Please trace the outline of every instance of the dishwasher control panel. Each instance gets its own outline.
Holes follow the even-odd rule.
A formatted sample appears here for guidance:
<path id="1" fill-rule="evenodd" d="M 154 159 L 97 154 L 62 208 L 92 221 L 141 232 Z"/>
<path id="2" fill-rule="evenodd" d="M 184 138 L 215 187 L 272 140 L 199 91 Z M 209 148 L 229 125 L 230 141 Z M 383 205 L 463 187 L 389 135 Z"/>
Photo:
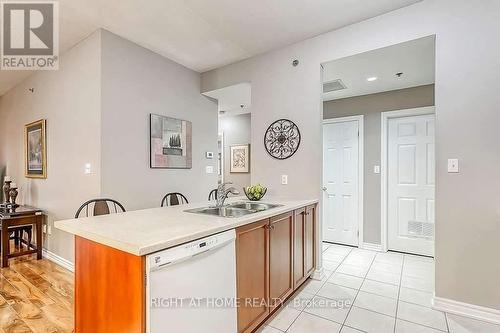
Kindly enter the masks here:
<path id="1" fill-rule="evenodd" d="M 235 230 L 230 230 L 225 232 L 194 241 L 155 253 L 147 256 L 149 266 L 152 270 L 170 265 L 176 262 L 182 261 L 194 256 L 218 247 L 234 240 L 235 238 Z"/>

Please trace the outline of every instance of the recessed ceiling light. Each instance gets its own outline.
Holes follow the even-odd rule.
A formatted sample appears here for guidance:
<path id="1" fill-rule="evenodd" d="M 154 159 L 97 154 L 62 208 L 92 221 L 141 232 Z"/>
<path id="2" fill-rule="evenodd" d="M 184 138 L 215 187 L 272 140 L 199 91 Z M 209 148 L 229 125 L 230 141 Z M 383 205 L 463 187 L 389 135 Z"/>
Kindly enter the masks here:
<path id="1" fill-rule="evenodd" d="M 377 80 L 379 78 L 377 77 L 373 76 L 375 77 L 368 77 L 367 80 L 368 82 L 372 82 Z"/>

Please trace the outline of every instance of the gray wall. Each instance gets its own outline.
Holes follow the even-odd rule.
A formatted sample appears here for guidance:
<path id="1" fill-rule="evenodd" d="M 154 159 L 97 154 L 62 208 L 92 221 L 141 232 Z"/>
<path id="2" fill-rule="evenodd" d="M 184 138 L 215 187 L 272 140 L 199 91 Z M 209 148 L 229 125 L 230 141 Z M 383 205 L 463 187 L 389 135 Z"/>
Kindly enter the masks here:
<path id="1" fill-rule="evenodd" d="M 39 71 L 5 94 L 0 101 L 0 132 L 2 136 L 0 142 L 0 154 L 7 167 L 7 174 L 15 179 L 20 189 L 19 202 L 42 208 L 47 215 L 47 223 L 51 225 L 56 220 L 72 218 L 80 205 L 86 200 L 99 196 L 100 170 L 100 33 L 97 32 L 61 56 L 59 70 L 55 71 Z M 24 177 L 24 125 L 42 118 L 47 119 L 47 179 L 29 179 Z M 74 247 L 73 236 L 52 227 L 52 235 L 44 235 L 44 247 L 62 257 L 72 261 L 74 256 Z M 83 174 L 85 163 L 91 163 L 93 171 L 90 175 Z M 34 88 L 34 93 L 29 92 L 28 88 Z"/>
<path id="2" fill-rule="evenodd" d="M 498 151 L 500 114 L 498 110 L 500 95 L 497 91 L 500 62 L 500 45 L 498 41 L 500 1 L 494 0 L 483 0 L 480 6 L 475 2 L 463 0 L 425 0 L 416 4 L 259 56 L 202 74 L 202 91 L 209 91 L 240 82 L 252 82 L 252 108 L 253 180 L 266 182 L 276 191 L 295 197 L 313 196 L 321 198 L 321 123 L 322 115 L 320 63 L 436 34 L 436 162 L 436 296 L 478 305 L 500 309 L 500 267 L 493 255 L 500 252 L 500 211 L 497 206 L 500 201 L 498 169 L 500 158 Z M 304 138 L 301 149 L 293 158 L 282 162 L 270 160 L 263 149 L 261 140 L 268 123 L 280 117 L 289 117 L 297 122 Z M 460 158 L 462 171 L 458 174 L 449 174 L 446 167 L 448 158 Z M 282 173 L 290 174 L 290 186 L 279 186 L 279 180 Z M 290 66 L 293 59 L 300 59 L 299 67 Z"/>
<path id="3" fill-rule="evenodd" d="M 242 187 L 251 185 L 251 173 L 230 173 L 230 148 L 232 145 L 249 144 L 251 141 L 251 116 L 248 112 L 247 114 L 232 116 L 224 116 L 219 118 L 219 132 L 224 132 L 224 182 L 233 182 L 234 186 L 242 193 Z M 250 165 L 252 168 L 252 157 L 250 153 Z"/>
<path id="4" fill-rule="evenodd" d="M 140 209 L 159 206 L 163 195 L 169 192 L 181 192 L 192 202 L 206 201 L 210 190 L 217 186 L 217 173 L 205 174 L 205 166 L 212 165 L 216 171 L 216 159 L 209 160 L 205 159 L 205 151 L 217 152 L 217 104 L 200 94 L 200 75 L 172 61 L 106 31 L 102 31 L 102 112 L 101 116 L 102 128 L 102 155 L 101 159 L 102 173 L 101 189 L 103 195 L 112 197 L 123 203 L 128 210 Z M 193 158 L 192 169 L 149 169 L 149 117 L 151 113 L 192 121 L 193 139 Z"/>
<path id="5" fill-rule="evenodd" d="M 381 191 L 380 174 L 376 174 L 372 171 L 375 165 L 380 166 L 381 160 L 381 112 L 398 110 L 430 106 L 434 106 L 434 85 L 426 85 L 417 87 L 367 95 L 328 101 L 323 103 L 323 111 L 324 119 L 328 119 L 335 118 L 358 115 L 364 115 L 364 226 L 363 230 L 364 236 L 364 242 L 376 244 L 381 244 L 381 223 L 380 219 L 381 199 Z"/>

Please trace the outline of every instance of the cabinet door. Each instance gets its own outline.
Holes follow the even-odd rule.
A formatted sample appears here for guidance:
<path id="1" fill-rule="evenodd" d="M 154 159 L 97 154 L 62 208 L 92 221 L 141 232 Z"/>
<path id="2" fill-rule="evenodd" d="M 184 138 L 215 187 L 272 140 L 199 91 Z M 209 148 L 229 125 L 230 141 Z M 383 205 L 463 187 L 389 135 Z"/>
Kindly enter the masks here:
<path id="1" fill-rule="evenodd" d="M 266 303 L 269 298 L 269 263 L 268 259 L 269 249 L 269 220 L 267 219 L 241 227 L 236 229 L 236 249 L 237 271 L 237 296 L 240 302 L 238 310 L 238 332 L 250 332 L 255 328 L 266 318 L 269 313 L 269 308 Z M 260 301 L 262 301 L 261 304 L 250 304 L 245 301 L 254 299 Z"/>
<path id="2" fill-rule="evenodd" d="M 271 310 L 279 304 L 280 300 L 282 301 L 293 292 L 293 212 L 291 212 L 271 218 L 269 237 L 269 255 L 270 261 L 269 265 L 270 285 L 270 304 Z"/>
<path id="3" fill-rule="evenodd" d="M 305 265 L 304 260 L 305 256 L 304 249 L 305 244 L 304 240 L 305 232 L 304 234 L 305 222 L 305 208 L 294 211 L 294 259 L 293 263 L 294 271 L 294 288 L 298 287 L 305 279 Z"/>
<path id="4" fill-rule="evenodd" d="M 304 265 L 305 275 L 308 276 L 314 271 L 315 267 L 315 234 L 316 230 L 315 226 L 316 214 L 316 205 L 311 205 L 306 208 L 305 216 L 304 237 Z"/>

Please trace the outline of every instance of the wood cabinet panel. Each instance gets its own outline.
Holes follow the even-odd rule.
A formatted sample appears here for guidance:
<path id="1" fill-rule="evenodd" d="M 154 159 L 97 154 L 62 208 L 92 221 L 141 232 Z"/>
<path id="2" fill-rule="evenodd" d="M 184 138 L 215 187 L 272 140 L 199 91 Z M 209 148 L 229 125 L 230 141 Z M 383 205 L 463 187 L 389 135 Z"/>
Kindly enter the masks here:
<path id="1" fill-rule="evenodd" d="M 305 256 L 304 249 L 305 241 L 304 243 L 305 212 L 305 208 L 304 208 L 294 211 L 294 228 L 293 232 L 294 236 L 293 238 L 294 242 L 294 286 L 297 287 L 305 280 L 305 269 L 304 260 Z"/>
<path id="2" fill-rule="evenodd" d="M 75 333 L 82 333 L 94 332 L 119 333 L 127 332 L 132 333 L 145 333 L 145 265 L 144 257 L 135 256 L 119 250 L 76 236 L 75 241 Z"/>
<path id="3" fill-rule="evenodd" d="M 316 205 L 311 205 L 306 208 L 305 214 L 304 237 L 304 267 L 305 275 L 308 276 L 314 271 L 315 267 L 315 246 L 316 230 L 315 226 L 316 214 Z"/>
<path id="4" fill-rule="evenodd" d="M 266 318 L 269 313 L 269 308 L 264 304 L 261 306 L 255 306 L 247 303 L 247 300 L 255 299 L 267 302 L 269 298 L 269 273 L 268 269 L 269 265 L 269 229 L 269 220 L 267 219 L 236 229 L 237 296 L 241 302 L 238 311 L 238 332 L 250 332 L 255 328 Z"/>
<path id="5" fill-rule="evenodd" d="M 271 310 L 279 304 L 279 300 L 284 301 L 293 291 L 294 286 L 293 279 L 293 214 L 291 212 L 271 218 L 270 224 L 269 241 L 269 274 L 270 278 L 269 287 L 270 304 Z"/>

